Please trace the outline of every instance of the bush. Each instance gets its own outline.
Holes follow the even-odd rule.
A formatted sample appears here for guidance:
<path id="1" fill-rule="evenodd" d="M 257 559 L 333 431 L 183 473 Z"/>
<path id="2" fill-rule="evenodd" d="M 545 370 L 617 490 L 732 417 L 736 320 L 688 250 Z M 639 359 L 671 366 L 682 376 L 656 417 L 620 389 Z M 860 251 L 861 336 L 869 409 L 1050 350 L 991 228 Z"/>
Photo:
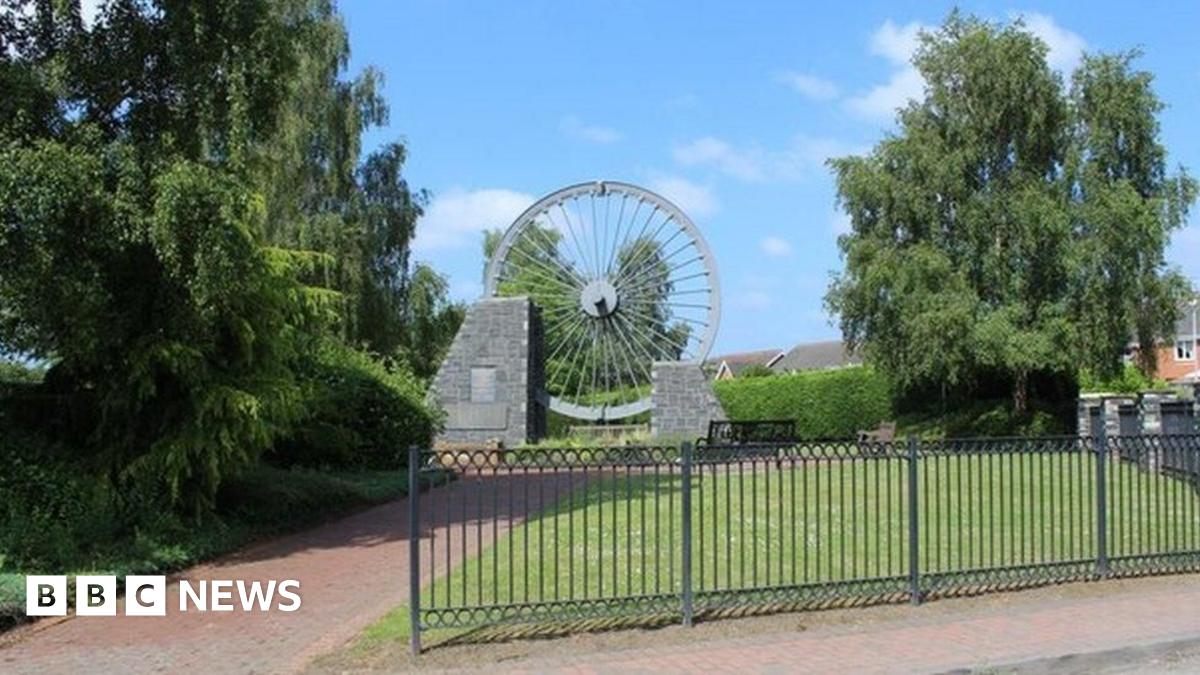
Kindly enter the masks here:
<path id="1" fill-rule="evenodd" d="M 1073 402 L 1060 403 L 1038 400 L 1031 401 L 1031 410 L 1023 414 L 1014 413 L 1010 398 L 998 399 L 985 399 L 957 404 L 942 411 L 924 410 L 901 415 L 898 420 L 899 433 L 915 435 L 926 440 L 953 438 L 1061 435 L 1071 433 L 1071 423 L 1075 410 Z"/>
<path id="2" fill-rule="evenodd" d="M 111 506 L 111 492 L 99 481 L 61 457 L 59 450 L 38 436 L 9 427 L 0 438 L 0 538 L 0 555 L 6 563 L 28 572 L 54 573 L 77 559 L 79 550 L 109 537 L 117 524 Z"/>
<path id="3" fill-rule="evenodd" d="M 408 445 L 429 446 L 435 427 L 435 415 L 424 399 L 424 390 L 416 377 L 404 369 L 390 371 L 367 354 L 330 342 L 304 360 L 298 371 L 306 392 L 305 415 L 278 445 L 269 460 L 281 466 L 388 469 L 405 467 Z"/>
<path id="4" fill-rule="evenodd" d="M 1111 379 L 1105 380 L 1098 378 L 1088 370 L 1081 371 L 1079 378 L 1080 391 L 1086 393 L 1133 394 L 1149 390 L 1166 388 L 1167 384 L 1164 380 L 1148 377 L 1132 364 L 1126 364 L 1119 375 Z"/>
<path id="5" fill-rule="evenodd" d="M 851 367 L 832 370 L 804 372 L 758 378 L 740 378 L 714 382 L 715 391 L 731 421 L 789 419 L 796 421 L 798 434 L 805 438 L 845 438 L 854 436 L 858 430 L 876 428 L 880 422 L 893 417 L 889 385 L 884 378 L 869 367 Z"/>
<path id="6" fill-rule="evenodd" d="M 321 472 L 305 469 L 284 469 L 259 465 L 224 481 L 218 491 L 216 510 L 189 517 L 178 515 L 160 481 L 142 482 L 116 490 L 68 457 L 68 453 L 37 435 L 8 427 L 0 438 L 0 587 L 0 632 L 24 620 L 23 574 L 159 574 L 174 571 L 237 548 L 255 540 L 305 527 L 352 509 L 395 499 L 406 494 L 408 481 L 405 471 L 365 471 Z"/>

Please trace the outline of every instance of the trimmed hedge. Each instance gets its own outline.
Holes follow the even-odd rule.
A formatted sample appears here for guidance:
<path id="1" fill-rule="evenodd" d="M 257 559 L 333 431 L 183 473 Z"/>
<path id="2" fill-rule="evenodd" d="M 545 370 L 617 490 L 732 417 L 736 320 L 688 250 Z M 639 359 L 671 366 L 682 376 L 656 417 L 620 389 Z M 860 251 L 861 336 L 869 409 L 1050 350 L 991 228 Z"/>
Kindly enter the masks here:
<path id="1" fill-rule="evenodd" d="M 819 371 L 813 371 L 754 378 L 740 378 L 714 382 L 715 392 L 731 421 L 790 419 L 796 421 L 798 434 L 804 438 L 851 438 L 859 430 L 876 428 L 881 421 L 895 419 L 889 386 L 885 378 L 869 367 L 863 366 Z"/>

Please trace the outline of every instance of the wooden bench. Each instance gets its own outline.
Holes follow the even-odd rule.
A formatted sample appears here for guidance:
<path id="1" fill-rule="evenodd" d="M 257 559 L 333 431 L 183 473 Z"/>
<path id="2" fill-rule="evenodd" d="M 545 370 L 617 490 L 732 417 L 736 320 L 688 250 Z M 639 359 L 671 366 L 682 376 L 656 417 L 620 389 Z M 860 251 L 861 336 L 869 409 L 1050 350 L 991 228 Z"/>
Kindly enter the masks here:
<path id="1" fill-rule="evenodd" d="M 858 442 L 879 443 L 895 441 L 896 423 L 893 421 L 880 422 L 880 426 L 874 430 L 858 430 Z"/>

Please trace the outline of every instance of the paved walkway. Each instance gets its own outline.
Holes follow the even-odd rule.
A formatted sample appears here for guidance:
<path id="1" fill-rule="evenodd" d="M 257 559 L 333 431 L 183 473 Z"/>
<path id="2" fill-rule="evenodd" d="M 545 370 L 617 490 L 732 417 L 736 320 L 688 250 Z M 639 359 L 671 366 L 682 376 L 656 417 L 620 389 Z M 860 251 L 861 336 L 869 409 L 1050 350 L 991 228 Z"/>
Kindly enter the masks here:
<path id="1" fill-rule="evenodd" d="M 169 585 L 167 617 L 125 617 L 121 606 L 116 617 L 87 617 L 43 620 L 0 637 L 0 673 L 99 673 L 195 672 L 278 673 L 300 671 L 313 656 L 335 649 L 408 598 L 407 500 L 396 501 L 305 532 L 271 541 L 180 574 L 185 579 L 299 580 L 302 608 L 294 613 L 272 612 L 179 612 L 177 584 Z M 446 511 L 434 534 L 440 544 L 449 534 L 450 548 L 439 547 L 439 575 L 448 555 L 452 566 L 508 530 L 507 502 L 494 510 L 488 500 L 471 500 L 472 509 L 462 517 L 487 519 L 497 514 L 501 523 L 494 533 L 490 528 L 470 528 L 472 535 L 463 540 L 459 514 Z M 565 481 L 563 476 L 532 474 L 486 480 L 514 481 L 512 514 L 537 512 L 539 494 L 554 495 L 554 481 Z M 478 488 L 467 480 L 423 494 L 420 508 L 426 514 L 444 511 L 443 497 Z M 422 570 L 429 570 L 428 546 L 423 546 Z M 522 480 L 529 482 L 531 490 L 520 489 Z"/>
<path id="2" fill-rule="evenodd" d="M 917 607 L 905 618 L 862 625 L 819 627 L 807 631 L 594 654 L 582 653 L 568 657 L 529 660 L 509 665 L 508 672 L 739 672 L 861 673 L 940 672 L 1026 664 L 1036 670 L 1083 673 L 1091 668 L 1071 670 L 1068 662 L 1047 662 L 1061 657 L 1136 648 L 1179 641 L 1200 640 L 1200 577 L 1193 583 L 1146 592 L 1134 588 L 1099 597 L 1045 600 L 1026 603 L 1018 598 L 1004 609 L 991 608 L 977 612 L 926 615 Z"/>

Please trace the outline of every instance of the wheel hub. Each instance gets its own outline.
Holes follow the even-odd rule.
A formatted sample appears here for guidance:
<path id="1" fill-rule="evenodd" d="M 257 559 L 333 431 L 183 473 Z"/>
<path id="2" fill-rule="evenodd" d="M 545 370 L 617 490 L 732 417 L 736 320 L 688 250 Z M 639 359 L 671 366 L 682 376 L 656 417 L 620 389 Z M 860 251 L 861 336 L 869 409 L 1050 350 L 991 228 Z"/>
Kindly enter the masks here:
<path id="1" fill-rule="evenodd" d="M 590 281 L 583 289 L 580 296 L 580 307 L 588 315 L 594 318 L 603 318 L 612 314 L 617 308 L 618 298 L 615 286 L 605 278 Z"/>

